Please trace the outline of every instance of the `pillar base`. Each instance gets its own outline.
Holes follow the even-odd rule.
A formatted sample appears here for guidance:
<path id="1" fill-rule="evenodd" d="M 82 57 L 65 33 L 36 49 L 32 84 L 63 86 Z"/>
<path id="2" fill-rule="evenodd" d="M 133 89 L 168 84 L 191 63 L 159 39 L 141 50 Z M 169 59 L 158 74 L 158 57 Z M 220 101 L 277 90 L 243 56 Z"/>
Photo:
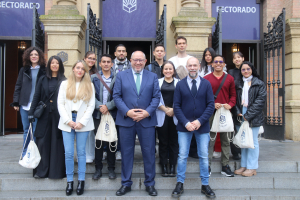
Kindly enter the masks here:
<path id="1" fill-rule="evenodd" d="M 285 138 L 288 139 L 295 141 L 300 141 L 300 125 L 299 121 L 300 117 L 300 100 L 289 100 L 291 101 L 286 101 L 286 106 L 285 104 L 286 112 L 286 116 L 285 134 Z"/>

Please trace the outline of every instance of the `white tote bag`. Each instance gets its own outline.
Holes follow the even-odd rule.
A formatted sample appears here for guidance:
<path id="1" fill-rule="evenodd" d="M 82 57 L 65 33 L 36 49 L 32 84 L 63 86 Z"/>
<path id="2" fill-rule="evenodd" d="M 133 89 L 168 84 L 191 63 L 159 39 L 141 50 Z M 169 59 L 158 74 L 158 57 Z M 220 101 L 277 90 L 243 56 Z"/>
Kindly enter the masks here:
<path id="1" fill-rule="evenodd" d="M 102 141 L 110 142 L 109 143 L 109 148 L 111 152 L 114 152 L 116 151 L 117 147 L 117 140 L 118 140 L 117 136 L 117 132 L 114 120 L 110 114 L 102 114 L 101 119 L 100 125 L 99 125 L 96 136 L 95 137 L 95 147 L 98 149 L 100 149 L 102 145 Z M 97 147 L 96 144 L 96 140 L 100 140 L 101 142 L 101 143 L 100 147 Z M 115 147 L 115 151 L 111 151 L 111 147 Z M 111 145 L 112 142 L 116 142 L 115 145 L 116 146 Z"/>
<path id="2" fill-rule="evenodd" d="M 33 169 L 34 169 L 38 166 L 41 159 L 41 157 L 38 149 L 36 144 L 35 143 L 33 137 L 32 129 L 32 125 L 30 122 L 30 124 L 26 139 L 26 142 L 29 134 L 31 138 L 29 145 L 28 145 L 26 153 L 24 157 L 22 159 L 22 155 L 25 145 L 24 146 L 22 150 L 21 155 L 19 162 L 20 165 L 26 168 Z"/>
<path id="3" fill-rule="evenodd" d="M 223 105 L 222 106 L 222 107 L 216 111 L 213 121 L 212 126 L 210 131 L 213 132 L 233 132 L 234 130 L 234 126 L 232 116 L 229 110 L 225 109 Z"/>
<path id="4" fill-rule="evenodd" d="M 252 130 L 249 126 L 249 122 L 248 121 L 244 121 L 241 126 L 238 132 L 234 138 L 233 141 L 234 144 L 241 148 L 250 148 L 254 149 L 253 134 Z"/>

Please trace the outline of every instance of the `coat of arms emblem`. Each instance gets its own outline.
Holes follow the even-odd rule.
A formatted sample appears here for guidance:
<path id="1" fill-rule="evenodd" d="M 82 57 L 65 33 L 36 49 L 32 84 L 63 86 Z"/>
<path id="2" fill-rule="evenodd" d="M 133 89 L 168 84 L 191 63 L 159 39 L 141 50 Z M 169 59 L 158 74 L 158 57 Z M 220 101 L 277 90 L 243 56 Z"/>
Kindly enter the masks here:
<path id="1" fill-rule="evenodd" d="M 123 10 L 129 13 L 130 13 L 136 10 L 137 8 L 137 0 L 123 0 Z"/>

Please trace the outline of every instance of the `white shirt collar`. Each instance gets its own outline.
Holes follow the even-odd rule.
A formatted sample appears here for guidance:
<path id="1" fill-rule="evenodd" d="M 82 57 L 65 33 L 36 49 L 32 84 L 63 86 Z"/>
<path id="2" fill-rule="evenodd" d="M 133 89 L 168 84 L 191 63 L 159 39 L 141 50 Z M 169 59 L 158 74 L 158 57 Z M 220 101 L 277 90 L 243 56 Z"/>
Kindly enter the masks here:
<path id="1" fill-rule="evenodd" d="M 31 69 L 38 69 L 41 67 L 38 65 L 34 68 L 31 66 L 30 70 Z"/>

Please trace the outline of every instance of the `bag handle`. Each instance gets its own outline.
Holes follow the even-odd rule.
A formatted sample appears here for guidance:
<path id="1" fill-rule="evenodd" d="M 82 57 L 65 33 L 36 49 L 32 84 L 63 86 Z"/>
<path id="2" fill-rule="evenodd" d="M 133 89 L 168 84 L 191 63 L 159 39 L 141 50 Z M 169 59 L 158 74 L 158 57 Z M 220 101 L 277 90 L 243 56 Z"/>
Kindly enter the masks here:
<path id="1" fill-rule="evenodd" d="M 101 144 L 100 142 L 100 147 L 98 148 L 96 144 L 97 139 L 96 141 L 95 139 L 95 148 L 97 149 L 101 149 L 102 145 L 102 140 L 100 140 Z"/>
<path id="2" fill-rule="evenodd" d="M 21 161 L 23 159 L 22 156 L 26 143 L 28 136 L 30 133 L 31 141 L 33 141 L 32 125 L 32 124 L 31 122 L 30 124 L 27 135 L 25 141 L 24 145 L 23 146 L 20 158 Z"/>
<path id="3" fill-rule="evenodd" d="M 217 133 L 216 133 L 214 138 L 213 139 L 210 135 L 210 139 L 211 141 L 215 141 L 217 136 Z"/>
<path id="4" fill-rule="evenodd" d="M 109 143 L 109 148 L 111 152 L 113 152 L 113 153 L 116 152 L 117 148 L 117 141 L 114 142 L 116 143 L 113 147 L 113 144 L 112 146 L 110 141 Z M 116 149 L 113 151 L 111 150 L 111 146 L 112 147 Z"/>
<path id="5" fill-rule="evenodd" d="M 224 83 L 226 79 L 228 74 L 225 74 L 219 87 L 214 96 L 214 99 L 216 99 Z"/>
<path id="6" fill-rule="evenodd" d="M 111 95 L 112 95 L 112 91 L 111 90 L 108 86 L 104 81 L 100 74 L 97 72 L 96 74 L 97 76 L 101 82 Z"/>

